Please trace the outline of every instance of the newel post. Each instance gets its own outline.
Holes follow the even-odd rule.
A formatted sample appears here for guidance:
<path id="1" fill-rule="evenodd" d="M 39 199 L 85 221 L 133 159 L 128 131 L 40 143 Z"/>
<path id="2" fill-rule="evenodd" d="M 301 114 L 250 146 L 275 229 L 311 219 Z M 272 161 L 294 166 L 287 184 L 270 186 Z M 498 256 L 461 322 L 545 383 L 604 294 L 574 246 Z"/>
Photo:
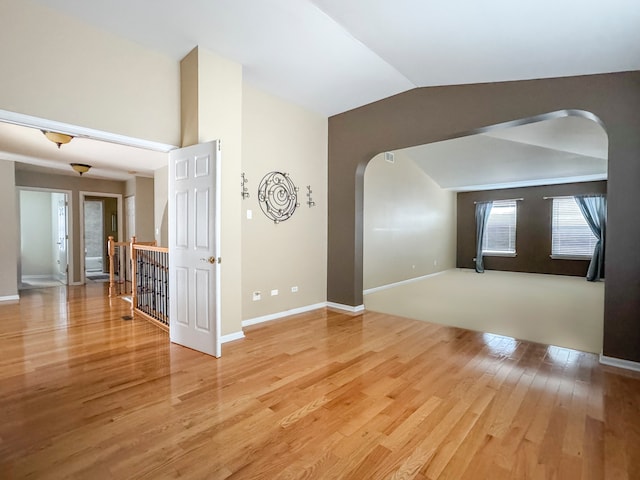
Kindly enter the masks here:
<path id="1" fill-rule="evenodd" d="M 109 267 L 109 298 L 113 297 L 114 285 L 114 257 L 115 253 L 114 236 L 108 236 L 108 245 Z"/>
<path id="2" fill-rule="evenodd" d="M 131 312 L 133 317 L 137 302 L 137 265 L 136 250 L 134 246 L 136 242 L 136 236 L 132 236 L 131 239 L 129 248 L 130 248 L 131 275 Z"/>

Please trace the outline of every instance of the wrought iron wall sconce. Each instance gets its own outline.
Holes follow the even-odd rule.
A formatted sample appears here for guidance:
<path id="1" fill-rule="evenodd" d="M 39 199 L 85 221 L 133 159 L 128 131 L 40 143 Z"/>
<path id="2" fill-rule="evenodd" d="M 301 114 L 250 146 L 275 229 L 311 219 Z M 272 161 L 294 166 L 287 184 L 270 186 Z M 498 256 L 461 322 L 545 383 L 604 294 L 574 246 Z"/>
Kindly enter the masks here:
<path id="1" fill-rule="evenodd" d="M 249 198 L 250 194 L 246 185 L 248 183 L 248 179 L 246 177 L 244 171 L 241 175 L 241 195 L 243 200 Z"/>
<path id="2" fill-rule="evenodd" d="M 312 192 L 311 187 L 310 185 L 307 185 L 307 194 L 306 194 L 308 198 L 306 204 L 307 202 L 308 207 L 310 208 L 316 205 L 311 196 Z"/>
<path id="3" fill-rule="evenodd" d="M 258 200 L 263 213 L 276 224 L 289 219 L 300 205 L 297 201 L 297 192 L 300 190 L 295 185 L 287 173 L 274 171 L 265 175 L 259 184 L 258 193 Z"/>

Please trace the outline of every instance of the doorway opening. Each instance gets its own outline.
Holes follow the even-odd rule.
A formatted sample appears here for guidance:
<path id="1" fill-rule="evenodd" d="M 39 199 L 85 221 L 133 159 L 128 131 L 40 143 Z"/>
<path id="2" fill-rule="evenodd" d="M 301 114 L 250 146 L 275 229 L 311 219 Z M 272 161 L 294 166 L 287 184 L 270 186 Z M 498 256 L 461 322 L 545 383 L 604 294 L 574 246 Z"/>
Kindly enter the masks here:
<path id="1" fill-rule="evenodd" d="M 120 236 L 121 226 L 122 195 L 93 192 L 80 192 L 80 201 L 81 211 L 80 217 L 82 224 L 81 233 L 81 253 L 83 283 L 90 282 L 107 282 L 109 277 L 108 239 L 111 235 L 117 242 Z"/>
<path id="2" fill-rule="evenodd" d="M 20 188 L 18 200 L 20 225 L 20 255 L 18 268 L 20 281 L 19 289 L 40 288 L 67 285 L 69 280 L 68 274 L 70 265 L 70 259 L 69 252 L 71 248 L 69 235 L 70 227 L 70 192 L 45 189 Z"/>

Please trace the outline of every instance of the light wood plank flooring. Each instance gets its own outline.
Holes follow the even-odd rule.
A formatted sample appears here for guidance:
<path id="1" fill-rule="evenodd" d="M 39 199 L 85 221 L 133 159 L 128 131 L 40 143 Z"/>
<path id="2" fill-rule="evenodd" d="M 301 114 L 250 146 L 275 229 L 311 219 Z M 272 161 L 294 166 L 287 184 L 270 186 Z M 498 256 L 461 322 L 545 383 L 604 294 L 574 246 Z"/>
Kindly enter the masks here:
<path id="1" fill-rule="evenodd" d="M 166 334 L 140 319 L 125 321 L 121 317 L 128 314 L 128 303 L 105 299 L 104 285 L 23 291 L 20 304 L 0 305 L 0 479 L 134 479 L 384 479 L 640 479 L 640 377 L 623 371 L 600 366 L 592 354 L 376 313 L 351 316 L 325 309 L 246 328 L 246 338 L 223 346 L 223 357 L 218 360 L 169 343 Z"/>

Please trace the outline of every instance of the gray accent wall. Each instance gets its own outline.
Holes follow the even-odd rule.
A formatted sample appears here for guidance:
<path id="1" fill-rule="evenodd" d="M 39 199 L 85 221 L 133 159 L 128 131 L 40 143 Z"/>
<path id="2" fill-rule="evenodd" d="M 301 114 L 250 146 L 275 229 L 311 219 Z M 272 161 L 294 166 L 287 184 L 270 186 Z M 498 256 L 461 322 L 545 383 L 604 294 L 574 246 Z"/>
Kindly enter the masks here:
<path id="1" fill-rule="evenodd" d="M 329 118 L 329 197 L 327 297 L 329 301 L 351 306 L 362 305 L 363 277 L 363 178 L 366 164 L 379 153 L 476 133 L 490 126 L 527 119 L 535 121 L 552 112 L 589 116 L 601 122 L 608 134 L 609 144 L 607 279 L 605 287 L 604 355 L 632 361 L 640 361 L 640 255 L 627 255 L 640 245 L 640 202 L 634 201 L 640 181 L 640 72 L 620 73 L 549 79 L 440 87 L 418 88 Z"/>
<path id="2" fill-rule="evenodd" d="M 607 181 L 600 181 L 493 190 L 457 193 L 457 268 L 474 268 L 475 263 L 473 259 L 476 255 L 476 242 L 475 202 L 490 201 L 523 198 L 517 204 L 516 257 L 492 256 L 484 256 L 484 270 L 494 270 L 579 276 L 586 276 L 589 260 L 550 259 L 551 250 L 552 200 L 543 197 L 566 196 L 607 193 Z"/>

